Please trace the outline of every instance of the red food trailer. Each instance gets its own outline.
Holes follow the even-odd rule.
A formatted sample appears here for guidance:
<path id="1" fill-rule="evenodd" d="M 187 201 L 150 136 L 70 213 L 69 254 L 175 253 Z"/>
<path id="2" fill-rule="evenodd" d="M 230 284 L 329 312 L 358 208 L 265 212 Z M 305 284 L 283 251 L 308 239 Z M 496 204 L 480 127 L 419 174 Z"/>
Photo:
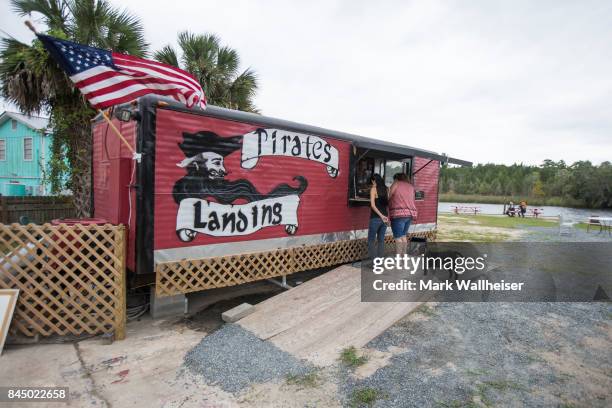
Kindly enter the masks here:
<path id="1" fill-rule="evenodd" d="M 155 276 L 157 294 L 163 296 L 237 284 L 355 260 L 363 257 L 369 217 L 369 178 L 372 173 L 379 173 L 389 185 L 395 173 L 404 172 L 411 176 L 416 190 L 418 217 L 410 228 L 410 236 L 435 237 L 437 219 L 439 167 L 442 162 L 466 165 L 470 163 L 426 150 L 249 113 L 210 106 L 205 110 L 191 109 L 170 100 L 157 97 L 143 97 L 134 103 L 115 107 L 112 119 L 131 145 L 142 155 L 138 163 L 102 119 L 93 124 L 93 204 L 95 217 L 128 225 L 128 269 L 138 277 Z"/>

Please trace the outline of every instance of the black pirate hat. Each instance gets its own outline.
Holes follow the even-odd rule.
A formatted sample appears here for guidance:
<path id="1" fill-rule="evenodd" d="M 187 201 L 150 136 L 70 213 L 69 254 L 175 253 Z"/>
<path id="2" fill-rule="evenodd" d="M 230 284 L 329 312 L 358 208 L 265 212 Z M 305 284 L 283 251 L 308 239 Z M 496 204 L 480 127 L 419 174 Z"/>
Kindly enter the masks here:
<path id="1" fill-rule="evenodd" d="M 183 132 L 183 142 L 178 144 L 180 148 L 188 159 L 189 158 L 203 152 L 214 152 L 224 157 L 241 148 L 242 140 L 242 136 L 224 137 L 219 137 L 216 133 L 208 131 L 200 131 L 196 133 Z"/>

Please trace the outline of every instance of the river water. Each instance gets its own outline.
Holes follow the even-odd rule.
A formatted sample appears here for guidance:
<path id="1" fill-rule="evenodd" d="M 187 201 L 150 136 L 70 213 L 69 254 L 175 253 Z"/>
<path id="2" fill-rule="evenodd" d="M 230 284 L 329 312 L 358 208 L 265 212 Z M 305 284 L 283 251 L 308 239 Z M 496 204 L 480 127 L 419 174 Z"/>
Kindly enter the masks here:
<path id="1" fill-rule="evenodd" d="M 562 216 L 564 220 L 575 222 L 585 222 L 588 218 L 588 217 L 593 215 L 605 217 L 612 217 L 612 210 L 580 209 L 576 208 L 549 206 L 528 206 L 529 209 L 537 208 L 542 210 L 542 215 L 547 216 Z M 460 206 L 479 207 L 481 211 L 481 214 L 494 215 L 501 215 L 503 212 L 503 204 L 468 203 L 439 202 L 438 212 L 453 212 L 453 206 Z"/>

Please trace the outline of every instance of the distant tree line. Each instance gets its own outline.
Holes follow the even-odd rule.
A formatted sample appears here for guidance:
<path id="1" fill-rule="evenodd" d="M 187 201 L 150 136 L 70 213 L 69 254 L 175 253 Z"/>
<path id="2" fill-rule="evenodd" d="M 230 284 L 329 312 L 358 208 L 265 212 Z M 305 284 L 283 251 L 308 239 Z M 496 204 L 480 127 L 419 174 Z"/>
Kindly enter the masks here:
<path id="1" fill-rule="evenodd" d="M 569 203 L 590 208 L 612 208 L 612 164 L 607 161 L 595 166 L 590 161 L 579 161 L 569 165 L 562 161 L 545 160 L 541 166 L 529 166 L 521 164 L 515 164 L 510 166 L 494 164 L 480 164 L 473 167 L 443 167 L 441 172 L 440 187 L 440 193 L 463 194 L 473 194 L 489 196 L 503 196 L 513 198 L 519 197 L 540 199 L 550 197 L 560 197 L 559 203 Z"/>

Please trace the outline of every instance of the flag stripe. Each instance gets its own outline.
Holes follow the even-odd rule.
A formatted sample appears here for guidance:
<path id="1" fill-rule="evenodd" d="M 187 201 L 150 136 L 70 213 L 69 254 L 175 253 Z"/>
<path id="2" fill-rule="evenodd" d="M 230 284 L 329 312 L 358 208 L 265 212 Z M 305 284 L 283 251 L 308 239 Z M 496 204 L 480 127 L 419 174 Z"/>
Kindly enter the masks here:
<path id="1" fill-rule="evenodd" d="M 156 61 L 143 59 L 125 54 L 117 53 L 113 53 L 113 56 L 120 59 L 133 62 L 136 62 L 149 65 L 154 66 L 179 73 L 179 72 L 184 75 L 190 78 L 197 84 L 197 80 L 194 75 L 184 70 L 174 66 L 172 66 L 162 63 Z"/>
<path id="2" fill-rule="evenodd" d="M 70 78 L 76 83 L 74 84 L 82 89 L 84 93 L 94 90 L 100 89 L 112 82 L 106 82 L 114 77 L 124 77 L 132 79 L 138 79 L 157 78 L 161 81 L 187 86 L 197 92 L 201 90 L 201 89 L 183 81 L 175 79 L 167 79 L 161 78 L 157 75 L 150 75 L 143 72 L 139 72 L 123 70 L 119 71 L 108 67 L 98 67 L 85 71 Z M 91 75 L 86 75 L 91 71 Z M 100 86 L 96 86 L 99 82 Z"/>
<path id="3" fill-rule="evenodd" d="M 139 91 L 113 99 L 108 100 L 97 103 L 90 102 L 94 108 L 98 108 L 101 109 L 123 103 L 127 103 L 132 101 L 137 98 L 149 94 L 154 93 L 158 95 L 164 95 L 171 96 L 178 101 L 181 100 L 176 96 L 174 91 L 170 90 L 166 91 L 154 91 L 150 89 L 144 89 Z"/>
<path id="4" fill-rule="evenodd" d="M 93 97 L 88 97 L 89 101 L 93 104 L 99 104 L 106 101 L 122 97 L 143 89 L 148 89 L 152 92 L 157 91 L 164 91 L 169 90 L 177 92 L 176 86 L 172 84 L 148 84 L 146 85 L 137 83 L 132 85 L 125 86 L 120 89 L 110 92 L 106 92 L 101 95 Z"/>
<path id="5" fill-rule="evenodd" d="M 90 103 L 96 108 L 103 108 L 123 103 L 130 102 L 139 97 L 144 95 L 151 94 L 166 96 L 170 96 L 182 103 L 186 104 L 186 99 L 181 93 L 177 93 L 176 89 L 166 89 L 168 90 L 153 89 L 146 87 L 141 87 L 141 89 L 134 90 L 126 94 L 117 93 L 113 99 L 108 99 L 90 100 Z"/>
<path id="6" fill-rule="evenodd" d="M 115 82 L 103 88 L 96 90 L 84 92 L 82 88 L 81 90 L 88 98 L 92 98 L 117 91 L 130 86 L 139 84 L 152 89 L 168 89 L 173 88 L 178 90 L 181 92 L 197 93 L 193 89 L 181 86 L 154 78 L 144 79 L 133 79 L 129 77 L 117 78 Z"/>
<path id="7" fill-rule="evenodd" d="M 195 87 L 200 87 L 200 85 L 192 75 L 178 68 L 160 65 L 161 64 L 152 64 L 148 61 L 140 60 L 142 61 L 136 61 L 132 58 L 128 59 L 124 56 L 120 54 L 113 54 L 118 55 L 114 60 L 116 65 L 120 67 L 133 69 L 140 68 L 146 68 L 160 73 L 161 74 L 167 74 L 186 81 L 190 83 Z"/>
<path id="8" fill-rule="evenodd" d="M 137 73 L 141 73 L 165 79 L 169 81 L 179 81 L 195 89 L 202 89 L 199 85 L 194 84 L 191 80 L 187 80 L 180 76 L 165 72 L 156 68 L 149 67 L 143 66 L 133 66 L 127 65 L 117 64 L 118 67 L 128 71 L 133 71 Z"/>
<path id="9" fill-rule="evenodd" d="M 198 90 L 177 81 L 170 81 L 150 76 L 136 77 L 123 74 L 113 70 L 108 70 L 110 71 L 95 76 L 89 79 L 76 83 L 76 85 L 81 91 L 83 93 L 91 97 L 97 96 L 103 93 L 116 90 L 123 84 L 127 86 L 135 83 L 150 84 L 161 84 L 165 83 L 169 84 L 173 84 L 180 88 L 191 90 L 198 93 Z"/>

